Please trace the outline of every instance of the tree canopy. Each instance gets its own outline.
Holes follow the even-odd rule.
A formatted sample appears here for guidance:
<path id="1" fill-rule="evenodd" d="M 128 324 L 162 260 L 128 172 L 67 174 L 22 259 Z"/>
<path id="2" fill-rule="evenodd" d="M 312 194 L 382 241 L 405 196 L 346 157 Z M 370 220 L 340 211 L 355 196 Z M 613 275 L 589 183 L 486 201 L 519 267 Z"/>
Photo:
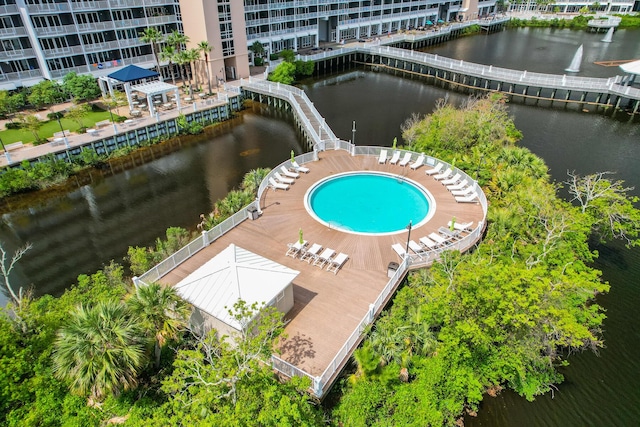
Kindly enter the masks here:
<path id="1" fill-rule="evenodd" d="M 95 99 L 100 96 L 101 91 L 95 77 L 87 74 L 79 75 L 73 71 L 64 76 L 62 85 L 65 91 L 71 95 L 76 103 L 77 102 L 91 100 Z"/>

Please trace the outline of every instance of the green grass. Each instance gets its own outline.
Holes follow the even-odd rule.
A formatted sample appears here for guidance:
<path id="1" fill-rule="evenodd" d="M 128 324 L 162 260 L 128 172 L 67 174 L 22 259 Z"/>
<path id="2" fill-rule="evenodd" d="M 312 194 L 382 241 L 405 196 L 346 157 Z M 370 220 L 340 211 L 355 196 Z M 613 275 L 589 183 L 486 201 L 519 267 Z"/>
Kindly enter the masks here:
<path id="1" fill-rule="evenodd" d="M 23 129 L 7 129 L 0 132 L 0 137 L 4 144 L 8 144 L 19 141 L 26 143 L 30 143 L 35 141 L 35 136 L 29 130 Z M 96 122 L 110 119 L 110 115 L 108 111 L 97 109 L 94 105 L 94 111 L 88 112 L 82 121 L 84 127 L 89 128 L 95 125 Z M 61 132 L 60 126 L 56 120 L 44 122 L 38 131 L 38 135 L 43 139 L 52 137 L 55 132 Z M 80 127 L 76 121 L 69 119 L 63 117 L 60 121 L 64 130 L 68 130 L 72 132 L 77 132 Z M 45 111 L 38 113 L 45 118 L 49 111 Z M 120 116 L 113 113 L 114 121 Z"/>

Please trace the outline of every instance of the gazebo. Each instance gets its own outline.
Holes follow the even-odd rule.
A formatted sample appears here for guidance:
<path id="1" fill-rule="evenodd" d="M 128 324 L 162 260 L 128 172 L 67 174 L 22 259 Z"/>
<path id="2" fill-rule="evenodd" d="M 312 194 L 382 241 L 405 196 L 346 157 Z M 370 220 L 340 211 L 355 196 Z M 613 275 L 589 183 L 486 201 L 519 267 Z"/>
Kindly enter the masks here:
<path id="1" fill-rule="evenodd" d="M 127 98 L 130 110 L 134 110 L 132 94 L 133 91 L 144 93 L 147 99 L 151 116 L 155 113 L 153 98 L 156 95 L 163 95 L 166 101 L 166 93 L 174 92 L 178 109 L 180 109 L 180 103 L 178 87 L 161 81 L 157 72 L 138 67 L 134 65 L 130 65 L 104 77 L 99 77 L 99 82 L 103 95 L 105 95 L 105 86 L 112 97 L 113 95 L 113 87 L 119 84 L 123 84 Z M 132 82 L 139 82 L 138 84 L 132 86 Z"/>
<path id="2" fill-rule="evenodd" d="M 634 84 L 636 76 L 640 74 L 640 59 L 635 61 L 630 62 L 620 65 L 619 64 L 619 68 L 626 73 L 631 75 L 627 83 L 628 86 L 632 86 Z"/>
<path id="3" fill-rule="evenodd" d="M 230 315 L 229 311 L 237 301 L 242 300 L 249 305 L 256 303 L 274 307 L 286 314 L 293 306 L 294 301 L 292 281 L 298 276 L 299 272 L 264 257 L 230 243 L 228 247 L 175 285 L 175 289 L 181 297 L 192 304 L 194 308 L 190 323 L 195 330 L 204 335 L 212 329 L 216 330 L 220 336 L 225 335 L 230 336 L 234 332 L 243 330 L 245 325 Z"/>

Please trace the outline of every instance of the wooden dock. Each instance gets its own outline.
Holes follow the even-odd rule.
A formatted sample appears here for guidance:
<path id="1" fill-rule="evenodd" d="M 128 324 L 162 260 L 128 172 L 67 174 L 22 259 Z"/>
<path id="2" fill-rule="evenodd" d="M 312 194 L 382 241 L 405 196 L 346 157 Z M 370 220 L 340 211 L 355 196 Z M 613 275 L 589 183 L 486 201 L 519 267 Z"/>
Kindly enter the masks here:
<path id="1" fill-rule="evenodd" d="M 294 308 L 287 314 L 286 339 L 278 345 L 282 359 L 313 377 L 322 376 L 369 310 L 389 281 L 387 271 L 389 263 L 402 261 L 390 247 L 394 243 L 407 244 L 407 233 L 379 236 L 352 234 L 327 227 L 314 219 L 304 208 L 304 197 L 307 190 L 319 180 L 342 172 L 353 171 L 382 171 L 400 175 L 420 183 L 431 193 L 436 202 L 436 212 L 428 222 L 411 230 L 413 241 L 436 230 L 455 217 L 458 222 L 473 221 L 474 227 L 485 218 L 480 204 L 459 204 L 441 183 L 424 173 L 428 166 L 414 170 L 396 165 L 378 163 L 377 157 L 360 155 L 354 156 L 343 150 L 321 152 L 318 161 L 306 164 L 312 172 L 300 176 L 289 190 L 266 191 L 259 202 L 263 213 L 257 220 L 246 220 L 178 266 L 159 280 L 173 286 L 232 243 L 301 272 L 294 282 Z M 350 258 L 336 275 L 300 260 L 285 256 L 288 244 L 297 240 L 300 227 L 303 231 L 305 240 L 348 254 Z M 332 383 L 348 359 L 346 356 L 330 378 Z M 328 389 L 331 383 L 322 385 L 323 391 Z"/>

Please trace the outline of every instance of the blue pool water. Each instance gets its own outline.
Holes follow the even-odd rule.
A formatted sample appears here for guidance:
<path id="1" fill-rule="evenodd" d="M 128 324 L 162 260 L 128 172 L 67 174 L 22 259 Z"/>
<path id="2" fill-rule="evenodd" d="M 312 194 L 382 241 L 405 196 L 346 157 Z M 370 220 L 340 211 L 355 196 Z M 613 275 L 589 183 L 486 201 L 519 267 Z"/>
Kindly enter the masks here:
<path id="1" fill-rule="evenodd" d="M 372 173 L 359 172 L 354 174 L 339 175 L 322 182 L 309 191 L 306 201 L 310 213 L 322 222 L 332 227 L 351 232 L 371 234 L 391 233 L 405 231 L 410 220 L 415 227 L 429 218 L 430 204 L 426 191 L 415 184 L 397 176 Z"/>

